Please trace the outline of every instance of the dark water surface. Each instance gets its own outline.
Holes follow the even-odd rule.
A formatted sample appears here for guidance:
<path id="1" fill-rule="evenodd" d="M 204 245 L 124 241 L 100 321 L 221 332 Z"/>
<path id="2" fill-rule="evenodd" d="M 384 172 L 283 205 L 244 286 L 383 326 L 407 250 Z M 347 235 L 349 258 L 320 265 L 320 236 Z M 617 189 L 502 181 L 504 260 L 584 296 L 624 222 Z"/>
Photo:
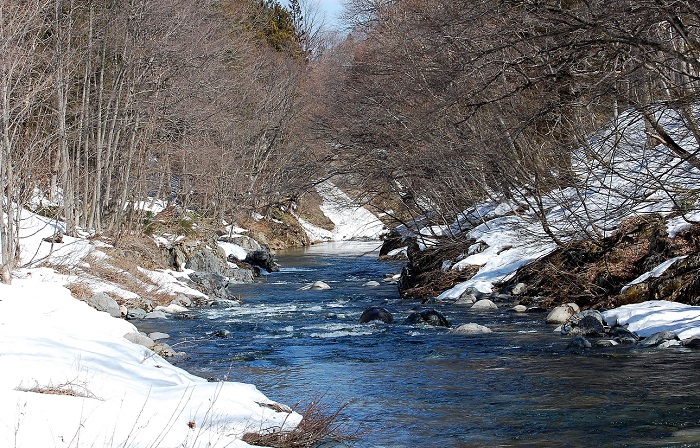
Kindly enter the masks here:
<path id="1" fill-rule="evenodd" d="M 471 321 L 490 327 L 495 333 L 475 336 L 450 335 L 445 328 L 406 326 L 400 324 L 416 303 L 400 301 L 396 287 L 382 282 L 383 274 L 400 270 L 400 264 L 377 261 L 376 243 L 339 243 L 277 253 L 283 271 L 265 276 L 263 283 L 241 286 L 239 292 L 246 304 L 236 308 L 199 310 L 200 319 L 143 322 L 142 331 L 166 331 L 172 338 L 167 341 L 190 356 L 176 364 L 201 377 L 253 383 L 271 399 L 288 404 L 306 404 L 321 397 L 330 408 L 348 402 L 342 416 L 360 433 L 359 447 L 700 447 L 700 352 L 679 348 L 662 350 L 598 349 L 579 354 L 566 351 L 567 340 L 555 335 L 542 314 L 516 314 L 504 309 L 479 313 L 451 305 L 433 305 L 457 326 Z M 394 315 L 395 323 L 357 324 L 361 312 L 370 305 L 383 305 Z M 332 291 L 297 291 L 302 286 L 317 280 L 328 282 Z M 232 332 L 228 339 L 213 338 L 212 333 L 223 328 Z M 373 288 L 362 285 L 372 279 L 382 284 Z"/>

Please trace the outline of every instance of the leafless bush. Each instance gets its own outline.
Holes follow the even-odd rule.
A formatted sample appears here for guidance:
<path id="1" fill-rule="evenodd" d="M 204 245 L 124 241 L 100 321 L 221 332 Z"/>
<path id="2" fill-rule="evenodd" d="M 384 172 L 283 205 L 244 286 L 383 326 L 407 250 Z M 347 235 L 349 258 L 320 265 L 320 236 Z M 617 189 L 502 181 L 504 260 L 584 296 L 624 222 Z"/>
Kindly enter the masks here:
<path id="1" fill-rule="evenodd" d="M 356 434 L 349 430 L 347 423 L 341 419 L 340 414 L 347 405 L 343 405 L 334 411 L 331 411 L 319 401 L 314 401 L 299 413 L 304 417 L 297 427 L 289 431 L 254 433 L 246 433 L 241 440 L 251 445 L 278 448 L 309 448 L 315 446 L 325 440 L 349 441 L 356 438 Z"/>

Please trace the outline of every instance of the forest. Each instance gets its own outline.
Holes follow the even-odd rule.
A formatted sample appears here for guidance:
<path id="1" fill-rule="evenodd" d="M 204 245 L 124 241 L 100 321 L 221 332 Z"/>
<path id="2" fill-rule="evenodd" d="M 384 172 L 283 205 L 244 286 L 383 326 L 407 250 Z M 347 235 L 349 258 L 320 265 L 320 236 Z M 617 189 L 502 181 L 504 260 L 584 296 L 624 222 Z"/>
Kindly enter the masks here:
<path id="1" fill-rule="evenodd" d="M 590 178 L 601 175 L 590 166 L 615 168 L 615 161 L 663 151 L 681 160 L 689 173 L 700 169 L 700 115 L 697 104 L 700 93 L 700 3 L 690 0 L 347 0 L 345 8 L 346 33 L 330 37 L 312 11 L 295 0 L 285 4 L 269 0 L 0 0 L 0 187 L 4 193 L 0 213 L 1 266 L 5 280 L 16 264 L 21 210 L 41 198 L 60 207 L 44 207 L 66 222 L 66 234 L 81 230 L 106 235 L 143 231 L 144 213 L 133 205 L 138 201 L 161 199 L 208 216 L 231 221 L 252 211 L 267 216 L 271 210 L 300 201 L 313 186 L 330 178 L 339 179 L 358 198 L 398 222 L 425 216 L 436 224 L 451 223 L 462 210 L 486 198 L 505 198 L 537 213 L 543 228 L 555 242 L 563 242 L 563 229 L 553 229 L 546 220 L 549 203 L 542 198 L 554 190 L 584 197 Z M 636 178 L 641 196 L 651 187 L 673 199 L 679 209 L 694 204 L 697 194 L 676 170 L 670 175 L 649 170 Z M 568 232 L 584 232 L 592 239 L 601 238 L 606 228 L 578 213 L 569 224 Z M 628 129 L 644 128 L 645 141 L 629 142 Z M 627 213 L 625 207 L 609 207 L 610 216 Z"/>

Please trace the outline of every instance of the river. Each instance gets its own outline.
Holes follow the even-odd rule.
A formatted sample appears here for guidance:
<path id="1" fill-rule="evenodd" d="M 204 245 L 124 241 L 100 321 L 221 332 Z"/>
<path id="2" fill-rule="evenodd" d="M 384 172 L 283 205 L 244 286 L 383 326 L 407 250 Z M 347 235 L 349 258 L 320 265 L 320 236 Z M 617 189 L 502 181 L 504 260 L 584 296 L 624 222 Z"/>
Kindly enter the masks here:
<path id="1" fill-rule="evenodd" d="M 197 309 L 198 318 L 152 321 L 139 323 L 141 331 L 163 331 L 172 335 L 168 342 L 189 356 L 175 363 L 194 374 L 214 380 L 224 379 L 252 383 L 273 400 L 292 405 L 320 400 L 331 410 L 347 403 L 341 415 L 360 438 L 352 445 L 360 448 L 399 447 L 700 447 L 700 352 L 686 349 L 593 349 L 582 354 L 566 350 L 568 340 L 553 333 L 553 327 L 544 324 L 544 314 L 516 314 L 503 307 L 497 311 L 478 312 L 448 304 L 430 305 L 445 314 L 455 326 L 471 321 L 492 328 L 493 334 L 470 336 L 449 334 L 445 328 L 402 325 L 403 320 L 417 303 L 400 300 L 395 285 L 381 282 L 385 274 L 399 271 L 400 263 L 377 261 L 377 243 L 334 243 L 278 252 L 282 272 L 266 275 L 261 283 L 239 286 L 244 305 L 229 309 Z M 358 324 L 361 311 L 372 305 L 381 305 L 394 314 L 394 323 Z M 298 291 L 301 286 L 321 279 L 333 288 L 327 291 Z M 227 338 L 218 338 L 212 335 L 220 329 L 232 332 Z M 363 286 L 370 279 L 382 283 L 377 287 Z"/>

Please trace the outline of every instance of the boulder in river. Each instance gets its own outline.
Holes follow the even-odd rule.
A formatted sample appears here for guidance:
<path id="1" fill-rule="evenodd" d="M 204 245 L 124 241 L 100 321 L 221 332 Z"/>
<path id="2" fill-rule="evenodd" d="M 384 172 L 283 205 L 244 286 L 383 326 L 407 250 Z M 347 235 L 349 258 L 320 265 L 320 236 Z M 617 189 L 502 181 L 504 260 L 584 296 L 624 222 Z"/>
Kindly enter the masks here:
<path id="1" fill-rule="evenodd" d="M 418 312 L 414 312 L 409 315 L 404 322 L 404 325 L 425 324 L 433 326 L 438 326 L 449 327 L 452 325 L 443 314 L 436 310 L 432 309 L 429 309 Z"/>
<path id="2" fill-rule="evenodd" d="M 675 332 L 671 331 L 661 331 L 663 332 L 658 332 L 651 335 L 640 342 L 639 345 L 643 347 L 655 347 L 657 346 L 662 348 L 667 346 L 674 345 L 679 345 L 679 338 Z M 677 341 L 678 344 L 668 343 L 671 341 Z"/>
<path id="3" fill-rule="evenodd" d="M 467 323 L 455 328 L 450 330 L 449 332 L 455 334 L 469 335 L 480 334 L 485 334 L 492 333 L 492 330 L 485 326 L 480 325 L 475 323 Z"/>
<path id="4" fill-rule="evenodd" d="M 363 312 L 359 319 L 359 323 L 368 323 L 374 321 L 381 321 L 385 323 L 389 323 L 393 322 L 393 317 L 389 311 L 382 307 L 376 306 L 371 306 L 363 311 Z"/>
<path id="5" fill-rule="evenodd" d="M 591 348 L 592 346 L 591 342 L 589 341 L 584 337 L 580 335 L 573 338 L 573 339 L 569 344 L 567 348 L 576 350 L 580 350 L 584 349 Z"/>
<path id="6" fill-rule="evenodd" d="M 571 317 L 580 311 L 579 307 L 573 303 L 568 303 L 556 307 L 549 313 L 546 319 L 546 323 L 551 324 L 563 324 L 567 322 Z"/>
<path id="7" fill-rule="evenodd" d="M 332 289 L 328 284 L 322 281 L 317 281 L 313 283 L 306 285 L 301 288 L 298 289 L 300 290 L 328 290 Z"/>
<path id="8" fill-rule="evenodd" d="M 498 309 L 498 306 L 492 301 L 488 299 L 482 299 L 480 300 L 479 300 L 471 306 L 472 311 L 473 310 L 480 311 L 490 310 L 494 310 Z"/>
<path id="9" fill-rule="evenodd" d="M 564 335 L 601 336 L 605 334 L 605 329 L 603 323 L 603 316 L 596 310 L 587 310 L 571 316 L 562 326 L 560 334 Z"/>

